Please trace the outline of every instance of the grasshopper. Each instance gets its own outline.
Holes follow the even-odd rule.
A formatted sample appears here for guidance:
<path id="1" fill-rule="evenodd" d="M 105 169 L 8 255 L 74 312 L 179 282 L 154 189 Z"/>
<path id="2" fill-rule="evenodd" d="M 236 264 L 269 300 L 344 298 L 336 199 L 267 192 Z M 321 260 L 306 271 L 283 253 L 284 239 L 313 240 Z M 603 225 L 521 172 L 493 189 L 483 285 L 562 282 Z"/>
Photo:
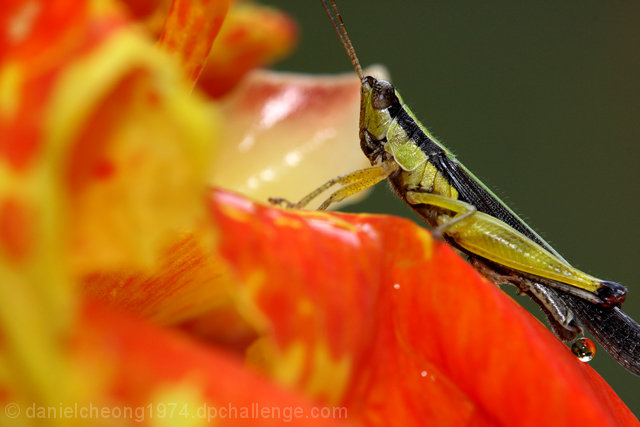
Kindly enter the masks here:
<path id="1" fill-rule="evenodd" d="M 426 221 L 436 236 L 467 256 L 470 263 L 482 274 L 496 284 L 512 284 L 538 304 L 546 315 L 555 334 L 563 341 L 572 341 L 586 328 L 620 364 L 635 375 L 640 375 L 640 325 L 620 309 L 628 290 L 618 283 L 598 279 L 572 266 L 463 165 L 416 118 L 390 82 L 364 75 L 358 59 L 334 0 L 320 0 L 349 57 L 361 84 L 361 103 L 359 133 L 361 149 L 370 161 L 371 167 L 333 178 L 296 203 L 280 198 L 271 198 L 270 202 L 293 208 L 302 208 L 325 191 L 336 185 L 342 186 L 328 197 L 320 206 L 320 210 L 387 179 L 395 193 Z"/>

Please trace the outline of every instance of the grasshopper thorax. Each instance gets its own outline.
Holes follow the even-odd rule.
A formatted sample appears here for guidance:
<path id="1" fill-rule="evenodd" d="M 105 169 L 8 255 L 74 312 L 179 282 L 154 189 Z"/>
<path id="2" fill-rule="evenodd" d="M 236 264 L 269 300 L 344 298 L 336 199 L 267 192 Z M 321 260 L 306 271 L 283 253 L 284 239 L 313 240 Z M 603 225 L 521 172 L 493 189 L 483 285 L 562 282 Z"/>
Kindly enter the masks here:
<path id="1" fill-rule="evenodd" d="M 368 76 L 362 79 L 361 94 L 360 127 L 360 140 L 362 152 L 370 159 L 372 166 L 386 159 L 385 145 L 388 129 L 393 120 L 391 109 L 395 106 L 399 106 L 399 100 L 393 85 L 389 82 L 385 80 L 379 80 L 371 76 Z"/>

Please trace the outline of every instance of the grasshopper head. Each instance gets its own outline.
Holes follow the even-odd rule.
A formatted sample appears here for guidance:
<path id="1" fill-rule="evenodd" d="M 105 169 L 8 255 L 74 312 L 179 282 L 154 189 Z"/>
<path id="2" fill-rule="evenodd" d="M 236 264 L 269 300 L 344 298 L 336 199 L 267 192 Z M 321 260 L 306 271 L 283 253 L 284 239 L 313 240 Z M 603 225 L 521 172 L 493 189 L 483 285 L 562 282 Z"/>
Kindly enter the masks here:
<path id="1" fill-rule="evenodd" d="M 360 135 L 361 149 L 371 162 L 374 165 L 385 159 L 386 154 L 384 146 L 387 141 L 386 138 L 389 127 L 393 122 L 393 118 L 390 109 L 399 106 L 399 99 L 392 84 L 385 80 L 378 80 L 370 76 L 368 76 L 362 79 L 361 92 Z"/>

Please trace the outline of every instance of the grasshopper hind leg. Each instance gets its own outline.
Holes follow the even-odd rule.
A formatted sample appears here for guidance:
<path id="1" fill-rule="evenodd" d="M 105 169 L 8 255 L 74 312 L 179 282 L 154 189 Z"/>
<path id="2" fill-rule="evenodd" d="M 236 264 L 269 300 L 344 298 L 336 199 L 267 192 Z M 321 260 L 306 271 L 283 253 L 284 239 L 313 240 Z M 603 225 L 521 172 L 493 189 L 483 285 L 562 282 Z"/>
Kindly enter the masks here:
<path id="1" fill-rule="evenodd" d="M 568 342 L 574 340 L 578 335 L 582 333 L 582 329 L 576 322 L 573 310 L 567 306 L 555 290 L 531 280 L 518 275 L 509 274 L 509 272 L 499 272 L 499 267 L 477 258 L 471 258 L 470 262 L 481 274 L 497 285 L 507 283 L 515 286 L 521 294 L 526 294 L 538 305 L 545 315 L 555 335 L 563 341 Z"/>
<path id="2" fill-rule="evenodd" d="M 553 289 L 546 285 L 527 278 L 510 275 L 508 271 L 500 271 L 499 267 L 477 258 L 471 258 L 470 263 L 483 275 L 496 284 L 507 283 L 513 284 L 523 293 L 528 295 L 544 312 L 554 333 L 565 342 L 573 341 L 585 329 L 595 338 L 605 351 L 611 355 L 620 365 L 635 375 L 640 376 L 640 325 L 617 306 L 607 307 L 592 303 L 579 297 Z"/>
<path id="3" fill-rule="evenodd" d="M 582 329 L 576 322 L 575 314 L 564 302 L 558 295 L 556 291 L 548 287 L 532 281 L 527 280 L 528 290 L 523 291 L 539 306 L 546 316 L 553 331 L 562 341 L 567 342 L 572 341 L 579 335 L 583 333 Z"/>

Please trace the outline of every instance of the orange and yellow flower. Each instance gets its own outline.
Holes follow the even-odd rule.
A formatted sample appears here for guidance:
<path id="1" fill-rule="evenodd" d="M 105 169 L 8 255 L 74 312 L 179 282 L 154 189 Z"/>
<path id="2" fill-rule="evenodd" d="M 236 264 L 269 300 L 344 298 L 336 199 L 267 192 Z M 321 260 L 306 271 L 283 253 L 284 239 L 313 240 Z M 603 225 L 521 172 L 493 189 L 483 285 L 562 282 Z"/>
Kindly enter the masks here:
<path id="1" fill-rule="evenodd" d="M 577 361 L 543 326 L 498 289 L 478 275 L 446 245 L 432 241 L 428 232 L 405 220 L 383 216 L 287 211 L 253 201 L 280 194 L 298 196 L 332 175 L 365 165 L 351 136 L 356 134 L 359 86 L 355 78 L 311 78 L 249 71 L 284 56 L 295 44 L 297 27 L 284 13 L 251 3 L 214 0 L 135 1 L 124 4 L 108 0 L 10 0 L 0 11 L 0 401 L 2 424 L 186 424 L 224 423 L 336 425 L 490 425 L 638 425 L 637 420 L 602 379 L 590 367 Z M 345 162 L 312 168 L 327 145 Z"/>

